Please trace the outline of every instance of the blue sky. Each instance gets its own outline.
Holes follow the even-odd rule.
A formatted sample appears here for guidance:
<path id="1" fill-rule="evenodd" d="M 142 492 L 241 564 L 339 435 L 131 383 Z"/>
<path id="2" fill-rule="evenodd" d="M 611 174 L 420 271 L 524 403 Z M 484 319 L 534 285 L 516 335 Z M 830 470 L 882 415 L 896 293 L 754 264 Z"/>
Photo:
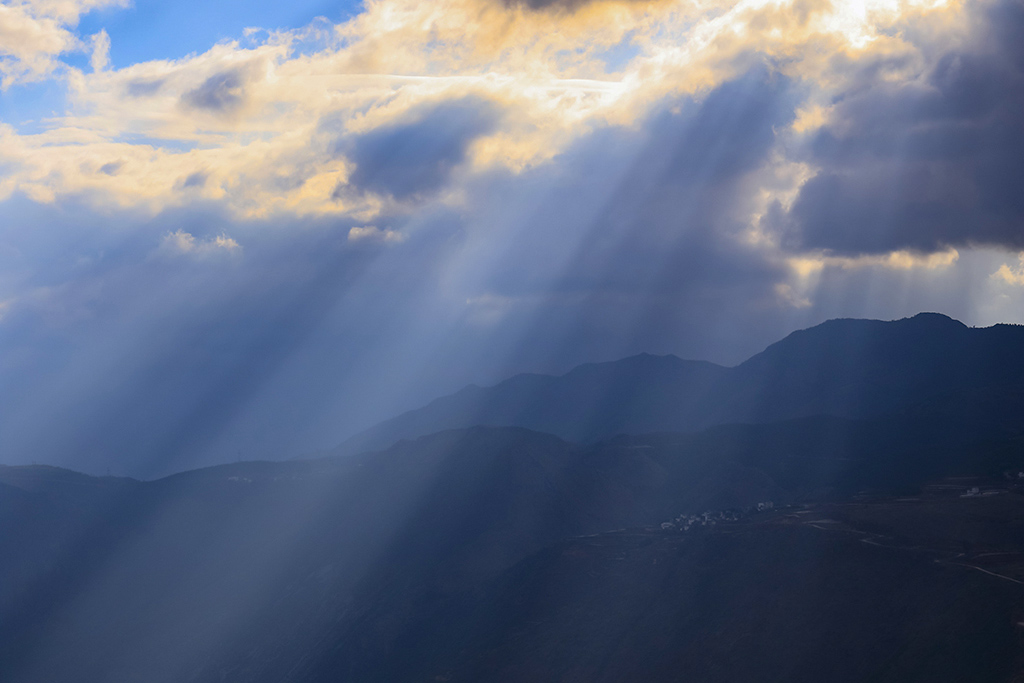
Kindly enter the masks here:
<path id="1" fill-rule="evenodd" d="M 43 462 L 148 476 L 239 457 L 288 457 L 331 447 L 355 431 L 471 382 L 492 383 L 518 371 L 563 372 L 578 364 L 648 351 L 736 364 L 789 332 L 834 317 L 899 318 L 932 309 L 975 325 L 1024 321 L 1024 161 L 1024 54 L 1018 37 L 1024 18 L 1018 2 L 871 1 L 830 3 L 723 2 L 380 0 L 369 5 L 118 2 L 114 0 L 17 0 L 0 18 L 0 254 L 0 462 Z"/>
<path id="2" fill-rule="evenodd" d="M 361 2 L 325 2 L 321 0 L 295 0 L 288 2 L 248 2 L 241 0 L 219 0 L 215 2 L 194 0 L 171 3 L 160 0 L 134 0 L 128 8 L 113 7 L 95 10 L 83 16 L 78 30 L 87 36 L 104 29 L 111 37 L 110 59 L 113 67 L 118 68 L 145 61 L 179 59 L 191 53 L 204 52 L 217 42 L 243 40 L 246 28 L 274 30 L 302 28 L 320 16 L 334 22 L 344 21 L 360 11 Z"/>
<path id="3" fill-rule="evenodd" d="M 153 60 L 176 60 L 193 53 L 203 52 L 219 42 L 247 41 L 246 29 L 282 30 L 303 28 L 319 17 L 336 22 L 344 21 L 361 11 L 361 3 L 323 2 L 319 0 L 297 0 L 285 3 L 258 3 L 229 0 L 214 2 L 192 0 L 170 3 L 159 0 L 134 0 L 126 7 L 116 6 L 94 9 L 82 15 L 76 28 L 79 35 L 90 36 L 104 30 L 110 37 L 110 64 L 115 68 Z M 18 85 L 0 92 L 0 120 L 26 131 L 39 130 L 47 125 L 45 120 L 63 114 L 68 103 L 62 83 L 51 80 Z M 89 70 L 89 54 L 80 51 L 63 54 L 63 62 L 80 69 Z"/>

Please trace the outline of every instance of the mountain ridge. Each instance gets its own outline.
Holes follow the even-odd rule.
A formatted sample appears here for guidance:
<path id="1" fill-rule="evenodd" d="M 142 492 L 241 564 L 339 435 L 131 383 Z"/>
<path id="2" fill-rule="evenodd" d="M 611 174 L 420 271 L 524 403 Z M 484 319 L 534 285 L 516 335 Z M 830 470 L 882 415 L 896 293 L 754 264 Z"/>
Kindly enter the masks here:
<path id="1" fill-rule="evenodd" d="M 926 542 L 954 564 L 999 553 L 1014 577 L 1024 531 L 1024 501 L 1008 477 L 1024 467 L 1020 437 L 963 431 L 946 421 L 912 416 L 859 421 L 821 416 L 769 424 L 720 425 L 696 434 L 624 435 L 586 446 L 519 427 L 473 427 L 404 440 L 383 451 L 311 461 L 237 462 L 114 487 L 80 474 L 81 486 L 63 486 L 69 475 L 53 468 L 0 469 L 0 679 L 14 683 L 100 681 L 306 683 L 351 680 L 533 681 L 538 667 L 558 667 L 568 680 L 678 680 L 673 671 L 723 666 L 718 655 L 672 647 L 643 650 L 643 643 L 669 633 L 682 644 L 707 637 L 723 661 L 784 662 L 762 648 L 786 642 L 792 661 L 832 662 L 825 674 L 796 676 L 782 671 L 770 680 L 860 680 L 848 667 L 882 667 L 905 646 L 899 632 L 914 633 L 918 647 L 927 647 L 935 618 L 965 639 L 981 624 L 999 640 L 998 657 L 976 639 L 969 652 L 950 648 L 964 667 L 987 667 L 1012 653 L 1019 586 L 956 564 L 937 566 L 929 554 L 861 542 L 883 532 L 910 547 Z M 940 499 L 921 495 L 922 485 L 951 476 L 976 476 L 1006 491 L 996 497 L 961 497 L 966 479 Z M 813 641 L 821 627 L 849 640 L 847 653 L 830 661 Z M 694 611 L 733 629 L 722 638 L 705 635 Z M 964 680 L 942 670 L 937 677 L 895 673 L 879 680 Z M 801 614 L 779 613 L 771 602 L 803 604 Z M 595 677 L 608 647 L 614 652 L 614 666 Z M 896 619 L 883 643 L 876 638 L 878 623 Z M 712 680 L 749 680 L 749 671 L 739 670 Z M 962 540 L 964 523 L 977 524 L 980 513 L 986 520 Z M 828 522 L 857 513 L 849 529 Z M 778 514 L 756 511 L 762 501 L 773 501 Z M 806 601 L 807 581 L 816 577 L 815 599 Z M 968 623 L 956 618 L 971 605 L 978 607 Z M 890 584 L 892 570 L 903 572 L 905 583 Z M 824 557 L 834 558 L 826 575 L 818 573 Z M 672 525 L 689 514 L 693 530 Z M 762 623 L 783 629 L 777 641 Z M 691 521 L 712 515 L 719 526 Z M 925 585 L 907 599 L 902 588 Z M 826 600 L 841 613 L 813 606 Z M 728 600 L 703 599 L 707 589 Z"/>
<path id="2" fill-rule="evenodd" d="M 590 442 L 619 433 L 692 432 L 718 424 L 775 421 L 820 414 L 859 418 L 905 411 L 929 402 L 955 399 L 983 387 L 1024 387 L 1024 364 L 1017 350 L 1024 347 L 1024 327 L 1003 325 L 975 329 L 940 313 L 923 313 L 893 321 L 839 318 L 793 332 L 742 363 L 729 367 L 667 355 L 638 354 L 614 361 L 582 364 L 561 375 L 520 374 L 488 387 L 472 385 L 380 423 L 347 439 L 334 452 L 347 453 L 383 448 L 403 438 L 479 424 L 524 427 L 558 435 L 570 441 Z M 1024 407 L 1024 400 L 1014 395 L 1011 399 Z"/>

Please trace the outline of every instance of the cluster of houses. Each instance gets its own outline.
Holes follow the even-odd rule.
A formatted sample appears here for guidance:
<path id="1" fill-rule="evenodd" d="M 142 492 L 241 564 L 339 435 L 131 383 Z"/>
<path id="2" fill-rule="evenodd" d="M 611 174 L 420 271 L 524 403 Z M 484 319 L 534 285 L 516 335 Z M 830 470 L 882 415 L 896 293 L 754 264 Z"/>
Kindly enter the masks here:
<path id="1" fill-rule="evenodd" d="M 699 526 L 704 527 L 713 526 L 721 522 L 731 522 L 740 520 L 743 516 L 744 512 L 733 510 L 724 510 L 716 512 L 707 511 L 697 515 L 681 515 L 670 521 L 661 523 L 660 527 L 664 531 L 678 530 L 686 532 L 693 527 Z M 771 500 L 757 503 L 754 507 L 750 508 L 747 512 L 762 512 L 774 509 L 774 504 Z"/>
<path id="2" fill-rule="evenodd" d="M 1011 491 L 1024 492 L 1024 471 L 1016 471 L 1012 470 L 1003 472 L 1003 481 L 982 477 L 947 477 L 939 481 L 929 482 L 922 487 L 922 492 L 927 495 L 936 496 L 952 496 L 957 495 L 961 498 L 987 497 L 1007 493 Z"/>
<path id="3" fill-rule="evenodd" d="M 984 497 L 1002 494 L 1008 492 L 1007 489 L 996 488 L 994 489 L 986 489 L 982 490 L 977 485 L 968 489 L 964 493 L 960 494 L 960 498 Z"/>

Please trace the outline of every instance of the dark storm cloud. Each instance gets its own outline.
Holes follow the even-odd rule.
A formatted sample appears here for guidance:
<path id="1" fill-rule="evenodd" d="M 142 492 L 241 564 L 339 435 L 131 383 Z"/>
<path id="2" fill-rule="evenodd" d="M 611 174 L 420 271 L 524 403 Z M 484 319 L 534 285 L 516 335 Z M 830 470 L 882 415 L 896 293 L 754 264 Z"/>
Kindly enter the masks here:
<path id="1" fill-rule="evenodd" d="M 355 188 L 403 199 L 436 191 L 446 183 L 454 167 L 463 162 L 469 145 L 475 138 L 492 130 L 497 123 L 499 115 L 495 104 L 475 96 L 418 110 L 397 124 L 378 128 L 364 135 L 342 142 L 341 148 L 357 166 L 348 183 Z"/>
<path id="2" fill-rule="evenodd" d="M 1024 47 L 1024 7 L 1018 2 L 1004 2 L 988 9 L 986 26 L 971 48 L 947 52 L 937 59 L 924 80 L 893 83 L 868 72 L 858 86 L 835 103 L 836 124 L 821 131 L 810 146 L 807 160 L 823 170 L 804 185 L 788 216 L 776 208 L 772 220 L 788 234 L 794 248 L 823 248 L 846 254 L 875 253 L 905 248 L 928 252 L 950 246 L 994 245 L 1015 249 L 1024 248 Z"/>
<path id="3" fill-rule="evenodd" d="M 232 69 L 210 76 L 198 87 L 185 93 L 182 97 L 182 102 L 189 107 L 216 112 L 228 112 L 238 108 L 244 103 L 246 79 L 244 72 L 240 69 Z"/>

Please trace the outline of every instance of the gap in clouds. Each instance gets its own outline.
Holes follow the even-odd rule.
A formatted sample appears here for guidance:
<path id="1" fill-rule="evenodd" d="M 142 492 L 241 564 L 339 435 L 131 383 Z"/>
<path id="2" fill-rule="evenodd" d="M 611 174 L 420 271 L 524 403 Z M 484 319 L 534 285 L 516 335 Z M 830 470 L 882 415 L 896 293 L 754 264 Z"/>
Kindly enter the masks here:
<path id="1" fill-rule="evenodd" d="M 171 3 L 155 0 L 134 0 L 128 9 L 114 9 L 95 11 L 83 16 L 79 26 L 80 33 L 87 36 L 105 29 L 111 38 L 110 58 L 113 68 L 122 68 L 145 61 L 179 59 L 187 55 L 205 52 L 214 44 L 226 41 L 245 41 L 246 29 L 259 28 L 272 31 L 304 28 L 319 16 L 336 23 L 346 21 L 363 10 L 360 0 L 329 1 L 325 0 L 299 0 L 292 2 L 256 3 L 241 0 L 220 0 L 216 2 L 193 0 Z"/>

